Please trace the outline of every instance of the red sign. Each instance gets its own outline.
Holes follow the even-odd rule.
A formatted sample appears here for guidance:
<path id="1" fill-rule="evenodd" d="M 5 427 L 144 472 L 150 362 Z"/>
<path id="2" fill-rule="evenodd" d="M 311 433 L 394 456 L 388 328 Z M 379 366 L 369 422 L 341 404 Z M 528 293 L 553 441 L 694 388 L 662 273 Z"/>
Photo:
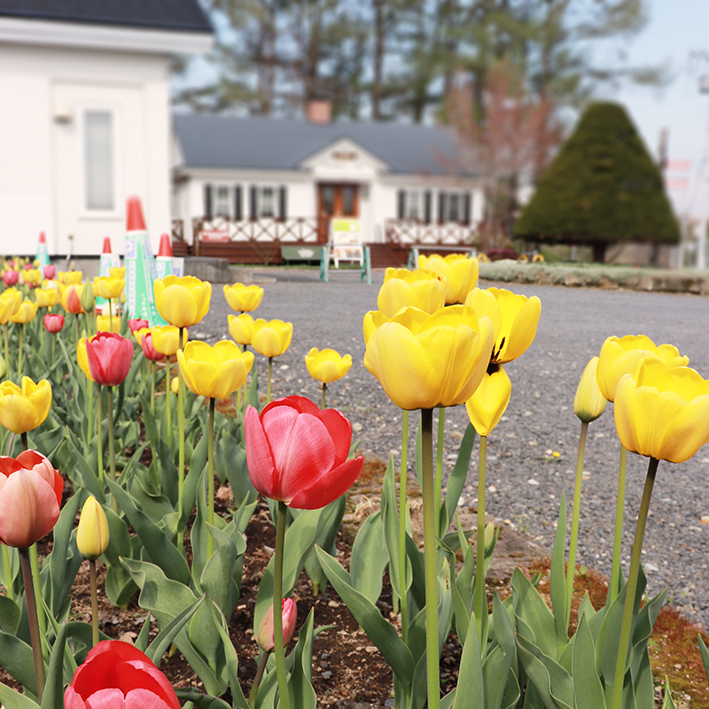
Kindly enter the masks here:
<path id="1" fill-rule="evenodd" d="M 684 159 L 670 159 L 667 164 L 667 170 L 675 172 L 685 172 L 691 170 L 691 161 Z"/>
<path id="2" fill-rule="evenodd" d="M 209 242 L 227 242 L 230 240 L 228 231 L 224 230 L 203 230 L 201 233 L 200 238 L 202 241 Z"/>

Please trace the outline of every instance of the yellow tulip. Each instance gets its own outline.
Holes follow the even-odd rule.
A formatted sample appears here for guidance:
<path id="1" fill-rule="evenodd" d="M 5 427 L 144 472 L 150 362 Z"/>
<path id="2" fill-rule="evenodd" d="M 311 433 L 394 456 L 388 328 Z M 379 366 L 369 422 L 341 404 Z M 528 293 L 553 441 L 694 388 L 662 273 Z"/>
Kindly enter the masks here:
<path id="1" fill-rule="evenodd" d="M 428 313 L 432 313 L 445 306 L 446 286 L 446 278 L 431 270 L 419 269 L 412 271 L 405 269 L 386 268 L 384 282 L 378 294 L 377 305 L 379 309 L 387 318 L 391 318 L 403 307 L 411 306 L 416 307 Z"/>
<path id="2" fill-rule="evenodd" d="M 94 278 L 92 285 L 93 293 L 95 297 L 101 297 L 105 299 L 119 298 L 124 291 L 125 282 L 123 278 L 109 277 L 104 276 L 100 277 Z"/>
<path id="3" fill-rule="evenodd" d="M 79 341 L 77 347 L 77 363 L 86 376 L 91 381 L 95 381 L 91 374 L 88 359 L 86 344 L 88 338 L 83 337 Z"/>
<path id="4" fill-rule="evenodd" d="M 155 302 L 159 313 L 168 323 L 177 327 L 189 327 L 200 322 L 208 312 L 211 298 L 211 283 L 200 280 L 192 276 L 179 277 L 171 275 L 161 279 L 156 279 L 154 283 Z"/>
<path id="5" fill-rule="evenodd" d="M 42 380 L 36 384 L 29 377 L 23 377 L 21 388 L 11 381 L 7 380 L 0 384 L 0 424 L 16 434 L 25 433 L 38 427 L 47 418 L 52 400 L 52 388 L 48 380 Z"/>
<path id="6" fill-rule="evenodd" d="M 605 410 L 607 401 L 600 391 L 597 381 L 597 373 L 599 358 L 594 356 L 586 366 L 580 380 L 576 393 L 574 401 L 574 409 L 575 413 L 580 420 L 585 423 L 589 423 L 595 420 L 601 416 Z"/>
<path id="7" fill-rule="evenodd" d="M 172 378 L 170 385 L 171 390 L 173 394 L 178 395 L 179 391 L 179 381 L 180 381 L 178 376 Z"/>
<path id="8" fill-rule="evenodd" d="M 96 323 L 97 331 L 112 332 L 120 335 L 121 319 L 115 316 L 112 318 L 108 315 L 99 315 L 96 319 Z"/>
<path id="9" fill-rule="evenodd" d="M 12 315 L 10 319 L 12 323 L 26 324 L 33 320 L 39 307 L 36 302 L 28 300 L 24 300 L 16 312 Z"/>
<path id="10" fill-rule="evenodd" d="M 84 504 L 77 529 L 76 542 L 79 551 L 86 559 L 95 560 L 104 553 L 108 546 L 110 537 L 108 524 L 105 512 L 99 502 L 92 495 Z"/>
<path id="11" fill-rule="evenodd" d="M 511 395 L 511 383 L 508 376 L 502 367 L 498 366 L 486 372 L 479 386 L 470 399 L 466 400 L 466 409 L 471 423 L 479 436 L 489 436 L 500 420 L 509 403 Z"/>
<path id="12" fill-rule="evenodd" d="M 82 271 L 70 271 L 68 272 L 59 272 L 57 277 L 60 284 L 71 285 L 77 285 L 81 283 L 83 276 Z"/>
<path id="13" fill-rule="evenodd" d="M 623 375 L 633 373 L 637 363 L 641 358 L 658 359 L 669 367 L 687 366 L 689 358 L 680 355 L 678 349 L 672 345 L 666 343 L 657 347 L 649 337 L 642 335 L 635 336 L 629 335 L 621 338 L 613 336 L 606 339 L 601 348 L 597 373 L 597 380 L 601 392 L 608 401 L 615 401 L 615 389 Z"/>
<path id="14" fill-rule="evenodd" d="M 389 320 L 382 311 L 370 311 L 365 314 L 363 321 L 363 333 L 365 344 L 366 345 L 374 331 L 379 327 Z"/>
<path id="15" fill-rule="evenodd" d="M 347 354 L 342 356 L 333 349 L 327 349 L 319 350 L 313 347 L 305 357 L 306 366 L 309 373 L 315 380 L 322 382 L 326 384 L 336 381 L 344 377 L 350 369 L 352 365 L 352 360 L 351 355 Z"/>
<path id="16" fill-rule="evenodd" d="M 420 254 L 418 265 L 419 269 L 427 269 L 446 277 L 446 295 L 445 300 L 446 304 L 464 304 L 467 294 L 477 285 L 479 270 L 478 260 L 473 257 L 468 257 L 462 254 L 451 254 L 445 257 L 435 254 L 429 257 Z"/>
<path id="17" fill-rule="evenodd" d="M 179 329 L 171 325 L 154 327 L 150 330 L 153 347 L 160 353 L 164 355 L 169 356 L 176 354 L 180 346 L 179 339 Z M 140 333 L 148 329 L 142 329 Z"/>
<path id="18" fill-rule="evenodd" d="M 67 284 L 59 282 L 59 298 L 62 306 L 67 312 L 75 314 L 83 313 L 84 311 L 81 300 L 84 287 L 84 283 L 74 284 Z"/>
<path id="19" fill-rule="evenodd" d="M 250 345 L 252 341 L 254 330 L 254 320 L 248 313 L 243 313 L 238 316 L 228 315 L 228 323 L 230 335 L 238 344 L 245 345 Z"/>
<path id="20" fill-rule="evenodd" d="M 194 394 L 217 399 L 225 399 L 243 385 L 254 361 L 254 355 L 250 352 L 242 352 L 234 342 L 224 340 L 217 343 L 212 347 L 206 343 L 198 341 L 189 342 L 184 349 L 178 350 L 177 357 L 181 373 L 186 385 Z"/>
<path id="21" fill-rule="evenodd" d="M 35 291 L 35 301 L 39 307 L 52 307 L 59 302 L 59 293 L 57 288 L 45 287 Z"/>
<path id="22" fill-rule="evenodd" d="M 478 316 L 487 315 L 491 320 L 495 334 L 495 345 L 493 349 L 492 362 L 502 364 L 512 361 L 522 355 L 534 341 L 541 312 L 541 301 L 537 296 L 527 297 L 523 295 L 515 294 L 508 290 L 491 287 L 487 289 L 475 288 L 467 297 L 465 303 L 474 308 Z"/>
<path id="23" fill-rule="evenodd" d="M 38 269 L 29 269 L 22 272 L 24 283 L 34 285 L 39 284 L 42 280 L 42 275 Z"/>
<path id="24" fill-rule="evenodd" d="M 617 432 L 622 444 L 630 451 L 655 458 L 677 463 L 685 461 L 694 455 L 700 447 L 709 442 L 709 381 L 704 379 L 694 370 L 687 367 L 668 367 L 658 358 L 640 359 L 632 374 L 626 374 L 621 378 L 615 391 L 614 413 Z"/>
<path id="25" fill-rule="evenodd" d="M 368 339 L 364 361 L 365 367 L 377 378 L 389 397 L 399 407 L 407 410 L 458 405 L 468 400 L 480 384 L 487 368 L 494 340 L 492 325 L 487 317 L 478 318 L 472 307 L 454 306 L 429 315 L 415 308 L 404 308 L 393 318 L 376 329 Z"/>
<path id="26" fill-rule="evenodd" d="M 142 338 L 145 333 L 151 332 L 151 328 L 147 327 L 143 327 L 132 331 L 132 333 L 138 345 L 142 347 Z M 167 327 L 172 327 L 171 325 Z"/>
<path id="27" fill-rule="evenodd" d="M 287 350 L 290 345 L 292 336 L 292 325 L 291 323 L 276 319 L 269 321 L 262 319 L 257 319 L 254 323 L 254 329 L 251 344 L 257 352 L 266 357 L 273 357 L 281 355 Z"/>
<path id="28" fill-rule="evenodd" d="M 125 280 L 126 272 L 126 266 L 122 267 L 111 267 L 109 270 L 109 276 L 113 278 L 117 278 Z"/>
<path id="29" fill-rule="evenodd" d="M 16 288 L 7 288 L 0 296 L 0 324 L 5 324 L 9 322 L 11 317 L 19 308 L 22 301 L 22 294 Z"/>
<path id="30" fill-rule="evenodd" d="M 245 285 L 240 283 L 236 283 L 231 286 L 224 284 L 224 294 L 229 305 L 233 310 L 243 312 L 250 312 L 256 309 L 262 301 L 264 292 L 262 288 L 256 285 Z"/>

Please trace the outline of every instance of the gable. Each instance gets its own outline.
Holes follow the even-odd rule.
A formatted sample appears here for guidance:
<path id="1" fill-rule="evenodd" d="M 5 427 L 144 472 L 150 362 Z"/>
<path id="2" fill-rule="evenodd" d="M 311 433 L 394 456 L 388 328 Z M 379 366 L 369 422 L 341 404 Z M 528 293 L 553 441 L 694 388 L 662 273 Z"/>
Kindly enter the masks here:
<path id="1" fill-rule="evenodd" d="M 308 170 L 317 176 L 340 179 L 370 177 L 389 170 L 389 166 L 365 149 L 361 145 L 349 138 L 340 138 L 301 162 L 300 167 Z"/>

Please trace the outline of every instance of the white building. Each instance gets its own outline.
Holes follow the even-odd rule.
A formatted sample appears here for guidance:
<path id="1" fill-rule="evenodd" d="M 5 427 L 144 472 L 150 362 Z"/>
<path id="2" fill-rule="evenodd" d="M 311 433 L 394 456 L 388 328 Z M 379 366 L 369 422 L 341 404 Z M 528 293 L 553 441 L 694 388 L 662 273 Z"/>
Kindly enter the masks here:
<path id="1" fill-rule="evenodd" d="M 169 56 L 175 53 L 203 53 L 211 48 L 211 27 L 196 0 L 124 0 L 120 2 L 73 0 L 0 0 L 0 95 L 4 98 L 0 117 L 0 254 L 34 254 L 40 230 L 46 232 L 49 255 L 98 255 L 104 236 L 111 236 L 114 252 L 123 253 L 126 197 L 134 193 L 141 197 L 154 249 L 170 224 L 170 161 Z"/>
<path id="2" fill-rule="evenodd" d="M 226 256 L 233 262 L 281 261 L 281 245 L 327 243 L 331 221 L 338 217 L 359 220 L 363 242 L 380 247 L 372 250 L 373 260 L 398 262 L 411 244 L 446 245 L 474 244 L 478 226 L 483 218 L 483 177 L 460 167 L 459 146 L 452 131 L 434 127 L 388 123 L 333 122 L 312 120 L 289 120 L 258 117 L 242 118 L 197 114 L 177 114 L 173 116 L 174 137 L 172 211 L 186 246 L 193 254 Z M 383 257 L 386 250 L 399 252 L 392 260 Z"/>

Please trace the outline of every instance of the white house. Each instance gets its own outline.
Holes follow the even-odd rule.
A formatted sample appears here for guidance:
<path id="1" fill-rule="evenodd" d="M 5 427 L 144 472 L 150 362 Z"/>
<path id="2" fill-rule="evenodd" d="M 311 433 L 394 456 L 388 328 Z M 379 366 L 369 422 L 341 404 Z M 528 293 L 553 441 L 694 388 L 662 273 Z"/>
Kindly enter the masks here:
<path id="1" fill-rule="evenodd" d="M 211 48 L 211 27 L 196 0 L 123 0 L 119 3 L 100 0 L 0 0 L 0 95 L 4 98 L 0 117 L 0 254 L 34 254 L 40 230 L 46 232 L 49 255 L 98 255 L 104 236 L 111 236 L 114 252 L 123 253 L 126 196 L 134 193 L 141 197 L 154 249 L 161 235 L 170 228 L 170 158 L 169 57 L 175 53 L 203 53 Z"/>
<path id="2" fill-rule="evenodd" d="M 483 177 L 460 167 L 459 146 L 452 131 L 435 127 L 389 123 L 360 123 L 339 121 L 313 120 L 313 105 L 309 106 L 311 119 L 293 120 L 258 117 L 241 118 L 200 114 L 177 114 L 173 116 L 174 139 L 172 211 L 185 248 L 202 255 L 221 255 L 240 262 L 267 260 L 278 264 L 282 245 L 327 243 L 331 221 L 339 217 L 359 220 L 363 242 L 381 248 L 372 250 L 373 260 L 396 262 L 411 244 L 450 245 L 473 244 L 483 215 Z M 392 259 L 383 258 L 387 249 L 400 252 Z"/>

